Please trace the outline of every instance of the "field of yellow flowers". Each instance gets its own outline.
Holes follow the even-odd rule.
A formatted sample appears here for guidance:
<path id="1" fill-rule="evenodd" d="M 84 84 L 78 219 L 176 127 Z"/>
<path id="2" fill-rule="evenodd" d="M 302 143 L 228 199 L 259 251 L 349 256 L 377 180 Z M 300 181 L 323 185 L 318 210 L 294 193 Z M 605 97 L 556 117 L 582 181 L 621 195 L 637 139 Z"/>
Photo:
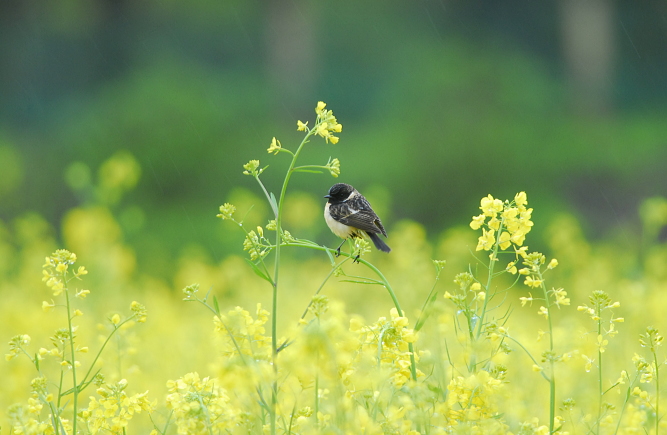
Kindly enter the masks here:
<path id="1" fill-rule="evenodd" d="M 317 171 L 337 177 L 342 172 L 337 158 L 320 165 L 300 165 L 312 139 L 335 145 L 342 127 L 324 103 L 318 103 L 314 125 L 299 121 L 297 128 L 305 134 L 303 142 L 290 150 L 274 138 L 268 149 L 270 157 L 291 160 L 281 189 L 264 186 L 261 176 L 266 167 L 255 159 L 242 166 L 245 174 L 256 179 L 270 213 L 266 223 L 249 225 L 239 202 L 222 204 L 216 224 L 245 238 L 237 254 L 215 263 L 194 249 L 184 254 L 173 270 L 178 293 L 165 280 L 140 273 L 112 210 L 102 205 L 72 209 L 63 220 L 63 237 L 69 250 L 58 249 L 50 226 L 34 213 L 0 227 L 0 278 L 2 337 L 8 344 L 1 369 L 0 434 L 206 434 L 241 433 L 294 434 L 509 434 L 656 434 L 665 428 L 661 374 L 665 357 L 662 342 L 667 284 L 667 247 L 658 237 L 667 222 L 667 199 L 650 197 L 640 206 L 641 234 L 619 228 L 619 238 L 595 243 L 586 240 L 577 220 L 566 214 L 549 217 L 545 254 L 530 250 L 533 210 L 524 191 L 509 199 L 481 198 L 479 209 L 470 210 L 471 219 L 429 241 L 421 224 L 403 220 L 390 228 L 391 255 L 374 252 L 364 239 L 347 243 L 337 257 L 334 251 L 290 232 L 290 214 L 321 215 L 321 204 L 289 191 L 291 175 L 310 176 Z"/>

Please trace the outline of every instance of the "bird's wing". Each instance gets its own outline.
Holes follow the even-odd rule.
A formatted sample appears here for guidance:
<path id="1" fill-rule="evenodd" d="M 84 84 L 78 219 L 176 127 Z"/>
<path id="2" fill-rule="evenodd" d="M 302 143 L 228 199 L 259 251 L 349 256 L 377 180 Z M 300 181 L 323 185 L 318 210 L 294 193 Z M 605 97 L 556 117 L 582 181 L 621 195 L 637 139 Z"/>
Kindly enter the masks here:
<path id="1" fill-rule="evenodd" d="M 357 204 L 344 204 L 330 205 L 330 213 L 335 220 L 346 225 L 363 230 L 370 233 L 381 233 L 386 234 L 379 219 L 372 209 L 368 206 L 361 205 L 356 208 Z"/>

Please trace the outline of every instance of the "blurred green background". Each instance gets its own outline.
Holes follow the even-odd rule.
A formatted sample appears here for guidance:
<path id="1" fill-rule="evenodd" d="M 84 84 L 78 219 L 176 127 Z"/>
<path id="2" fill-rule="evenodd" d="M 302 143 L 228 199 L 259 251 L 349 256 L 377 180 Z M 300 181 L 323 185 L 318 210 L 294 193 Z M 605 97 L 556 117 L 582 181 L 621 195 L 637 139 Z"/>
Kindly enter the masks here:
<path id="1" fill-rule="evenodd" d="M 404 218 L 422 223 L 433 238 L 451 226 L 467 224 L 485 194 L 510 199 L 517 191 L 527 191 L 538 233 L 528 244 L 540 249 L 539 229 L 554 212 L 567 211 L 579 218 L 588 237 L 601 238 L 620 228 L 639 228 L 638 204 L 647 197 L 665 194 L 667 151 L 667 4 L 663 1 L 606 0 L 514 1 L 320 1 L 288 0 L 158 1 L 66 0 L 55 2 L 8 0 L 0 3 L 0 216 L 3 223 L 2 238 L 21 245 L 21 225 L 38 222 L 63 247 L 76 242 L 60 236 L 69 209 L 102 206 L 120 224 L 104 237 L 120 238 L 136 252 L 136 266 L 145 273 L 171 279 L 174 261 L 194 249 L 216 262 L 239 250 L 243 237 L 215 219 L 218 205 L 228 201 L 247 208 L 254 201 L 258 224 L 268 217 L 256 183 L 242 174 L 241 165 L 253 158 L 272 165 L 262 178 L 276 194 L 287 163 L 285 156 L 268 156 L 265 151 L 274 135 L 293 150 L 299 142 L 296 119 L 313 121 L 316 101 L 326 101 L 344 127 L 337 146 L 314 141 L 301 163 L 324 164 L 330 156 L 341 160 L 341 181 L 356 185 L 377 206 L 388 229 Z M 333 178 L 299 173 L 291 184 L 294 202 L 320 207 Z M 317 214 L 297 235 L 330 245 L 337 243 Z M 100 236 L 77 230 L 81 237 Z"/>

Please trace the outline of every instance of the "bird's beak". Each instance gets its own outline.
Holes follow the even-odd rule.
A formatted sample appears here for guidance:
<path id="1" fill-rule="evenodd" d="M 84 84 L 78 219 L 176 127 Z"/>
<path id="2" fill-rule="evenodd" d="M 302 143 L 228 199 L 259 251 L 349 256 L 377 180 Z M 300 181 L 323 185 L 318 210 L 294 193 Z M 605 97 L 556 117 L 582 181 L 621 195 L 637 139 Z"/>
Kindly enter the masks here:
<path id="1" fill-rule="evenodd" d="M 324 198 L 331 198 L 331 196 L 329 195 L 325 195 Z"/>

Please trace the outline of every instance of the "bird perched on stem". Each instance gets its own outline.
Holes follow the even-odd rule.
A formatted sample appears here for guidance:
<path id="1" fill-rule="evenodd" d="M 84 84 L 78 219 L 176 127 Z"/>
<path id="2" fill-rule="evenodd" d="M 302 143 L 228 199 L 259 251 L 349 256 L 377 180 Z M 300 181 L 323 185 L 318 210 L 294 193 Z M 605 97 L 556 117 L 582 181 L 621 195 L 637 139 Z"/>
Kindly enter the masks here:
<path id="1" fill-rule="evenodd" d="M 369 236 L 378 250 L 389 253 L 392 249 L 378 236 L 381 234 L 387 237 L 387 233 L 380 220 L 365 197 L 349 184 L 339 183 L 332 186 L 325 198 L 329 199 L 325 206 L 324 215 L 327 225 L 335 235 L 345 239 L 337 249 L 337 255 L 340 255 L 340 249 L 347 238 L 363 238 L 365 234 Z"/>

